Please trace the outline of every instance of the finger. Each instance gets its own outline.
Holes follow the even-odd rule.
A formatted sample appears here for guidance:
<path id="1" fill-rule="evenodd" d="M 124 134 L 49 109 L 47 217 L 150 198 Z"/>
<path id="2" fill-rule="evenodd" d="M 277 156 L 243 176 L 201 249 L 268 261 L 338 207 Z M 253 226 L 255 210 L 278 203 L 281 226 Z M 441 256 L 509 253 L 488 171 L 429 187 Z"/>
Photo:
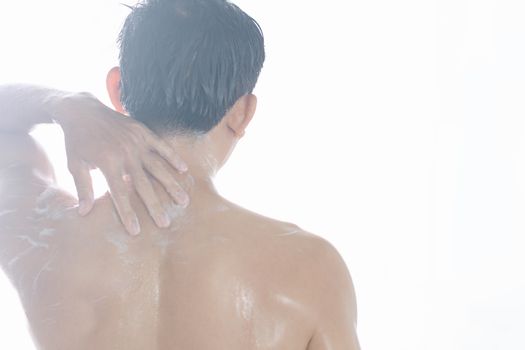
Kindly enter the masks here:
<path id="1" fill-rule="evenodd" d="M 147 176 L 140 164 L 136 164 L 130 172 L 132 181 L 137 192 L 143 201 L 151 216 L 158 226 L 162 228 L 170 227 L 171 222 L 169 217 L 163 208 L 157 195 L 154 190 L 150 180 Z"/>
<path id="2" fill-rule="evenodd" d="M 91 175 L 89 166 L 84 162 L 80 162 L 69 166 L 69 169 L 73 177 L 75 184 L 78 196 L 79 204 L 79 215 L 86 216 L 90 212 L 93 207 L 94 199 L 93 187 Z"/>
<path id="3" fill-rule="evenodd" d="M 182 173 L 188 171 L 188 166 L 184 161 L 167 142 L 158 139 L 152 135 L 147 136 L 152 149 L 156 152 L 167 161 L 173 167 Z"/>
<path id="4" fill-rule="evenodd" d="M 113 202 L 120 218 L 127 231 L 132 235 L 138 235 L 140 232 L 140 225 L 137 217 L 130 203 L 128 190 L 126 184 L 122 178 L 122 174 L 114 170 L 107 170 L 101 169 L 107 180 Z"/>
<path id="5" fill-rule="evenodd" d="M 164 208 L 165 212 L 166 212 L 171 222 L 171 214 L 173 211 L 176 204 L 170 195 L 166 196 L 162 195 L 161 197 L 159 194 L 159 196 L 161 203 L 162 208 Z M 158 193 L 158 191 L 155 192 Z"/>
<path id="6" fill-rule="evenodd" d="M 159 157 L 152 154 L 144 159 L 143 162 L 144 168 L 154 177 L 159 181 L 170 195 L 179 205 L 186 206 L 189 204 L 189 197 L 185 190 L 183 189 L 171 174 L 170 174 L 165 165 L 166 161 Z"/>

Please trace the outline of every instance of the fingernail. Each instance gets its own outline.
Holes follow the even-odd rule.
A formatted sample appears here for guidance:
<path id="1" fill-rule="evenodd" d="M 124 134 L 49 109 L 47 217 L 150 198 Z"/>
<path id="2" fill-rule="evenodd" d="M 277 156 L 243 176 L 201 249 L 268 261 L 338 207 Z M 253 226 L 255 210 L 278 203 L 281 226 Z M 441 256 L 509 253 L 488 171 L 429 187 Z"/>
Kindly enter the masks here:
<path id="1" fill-rule="evenodd" d="M 178 204 L 185 207 L 188 206 L 189 202 L 189 196 L 184 192 L 177 192 L 176 197 Z"/>
<path id="2" fill-rule="evenodd" d="M 169 215 L 168 217 L 167 213 L 162 213 L 164 214 L 158 214 L 156 218 L 157 223 L 159 227 L 165 228 L 169 227 L 171 223 L 170 220 Z"/>
<path id="3" fill-rule="evenodd" d="M 136 236 L 140 234 L 140 225 L 138 220 L 136 217 L 130 221 L 129 226 L 130 234 L 134 236 Z"/>
<path id="4" fill-rule="evenodd" d="M 79 203 L 79 210 L 78 208 L 79 215 L 84 216 L 88 214 L 89 210 L 88 204 L 87 201 L 83 200 L 82 199 Z"/>
<path id="5" fill-rule="evenodd" d="M 188 166 L 184 162 L 180 161 L 177 162 L 177 167 L 181 172 L 185 172 L 188 171 Z"/>

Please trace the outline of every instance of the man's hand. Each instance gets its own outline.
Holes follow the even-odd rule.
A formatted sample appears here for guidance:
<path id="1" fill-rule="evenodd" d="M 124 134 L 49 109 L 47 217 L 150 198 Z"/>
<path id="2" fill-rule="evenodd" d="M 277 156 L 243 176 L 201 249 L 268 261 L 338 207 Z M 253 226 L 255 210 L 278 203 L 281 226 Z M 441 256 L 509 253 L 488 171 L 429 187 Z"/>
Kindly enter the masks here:
<path id="1" fill-rule="evenodd" d="M 108 108 L 91 95 L 86 93 L 79 93 L 65 96 L 54 100 L 52 110 L 53 119 L 61 126 L 64 131 L 69 170 L 73 176 L 78 194 L 80 215 L 85 216 L 91 211 L 94 201 L 93 188 L 90 173 L 90 169 L 99 168 L 106 178 L 114 204 L 123 223 L 130 234 L 137 235 L 140 231 L 140 225 L 129 199 L 127 183 L 130 179 L 134 188 L 143 201 L 150 214 L 159 227 L 169 227 L 170 219 L 160 202 L 147 175 L 147 172 L 161 183 L 176 203 L 185 207 L 189 201 L 188 195 L 169 173 L 168 167 L 172 167 L 181 173 L 187 171 L 187 167 L 174 151 L 169 144 L 161 140 L 146 127 L 140 123 Z"/>

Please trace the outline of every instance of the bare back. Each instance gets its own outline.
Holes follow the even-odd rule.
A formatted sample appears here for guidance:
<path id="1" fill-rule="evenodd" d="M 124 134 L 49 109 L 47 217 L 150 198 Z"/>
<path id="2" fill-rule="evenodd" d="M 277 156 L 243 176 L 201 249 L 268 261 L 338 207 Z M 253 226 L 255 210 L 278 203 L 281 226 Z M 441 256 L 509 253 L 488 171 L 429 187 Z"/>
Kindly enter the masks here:
<path id="1" fill-rule="evenodd" d="M 85 219 L 76 214 L 75 201 L 63 192 L 41 185 L 37 196 L 14 193 L 5 187 L 0 209 L 0 263 L 20 295 L 36 342 L 40 349 L 152 349 L 243 349 L 358 349 L 354 331 L 355 301 L 349 276 L 342 260 L 328 243 L 291 225 L 264 218 L 236 206 L 215 195 L 195 195 L 191 206 L 184 213 L 175 208 L 172 214 L 174 221 L 169 229 L 159 230 L 149 219 L 137 198 L 133 200 L 143 223 L 143 234 L 132 238 L 123 229 L 108 198 L 100 198 L 93 213 Z M 27 169 L 8 170 L 24 175 Z"/>

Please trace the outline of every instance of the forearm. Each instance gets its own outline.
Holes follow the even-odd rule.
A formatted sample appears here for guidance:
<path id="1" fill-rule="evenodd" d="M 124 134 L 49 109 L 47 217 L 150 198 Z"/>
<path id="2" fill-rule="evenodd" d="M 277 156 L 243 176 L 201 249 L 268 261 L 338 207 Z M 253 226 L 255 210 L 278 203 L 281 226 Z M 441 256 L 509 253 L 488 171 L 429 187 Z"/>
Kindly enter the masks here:
<path id="1" fill-rule="evenodd" d="M 48 88 L 29 85 L 17 84 L 13 85 L 0 85 L 0 132 L 13 132 L 26 133 L 30 131 L 35 125 L 54 122 L 53 115 L 57 101 L 64 98 L 68 93 Z"/>

